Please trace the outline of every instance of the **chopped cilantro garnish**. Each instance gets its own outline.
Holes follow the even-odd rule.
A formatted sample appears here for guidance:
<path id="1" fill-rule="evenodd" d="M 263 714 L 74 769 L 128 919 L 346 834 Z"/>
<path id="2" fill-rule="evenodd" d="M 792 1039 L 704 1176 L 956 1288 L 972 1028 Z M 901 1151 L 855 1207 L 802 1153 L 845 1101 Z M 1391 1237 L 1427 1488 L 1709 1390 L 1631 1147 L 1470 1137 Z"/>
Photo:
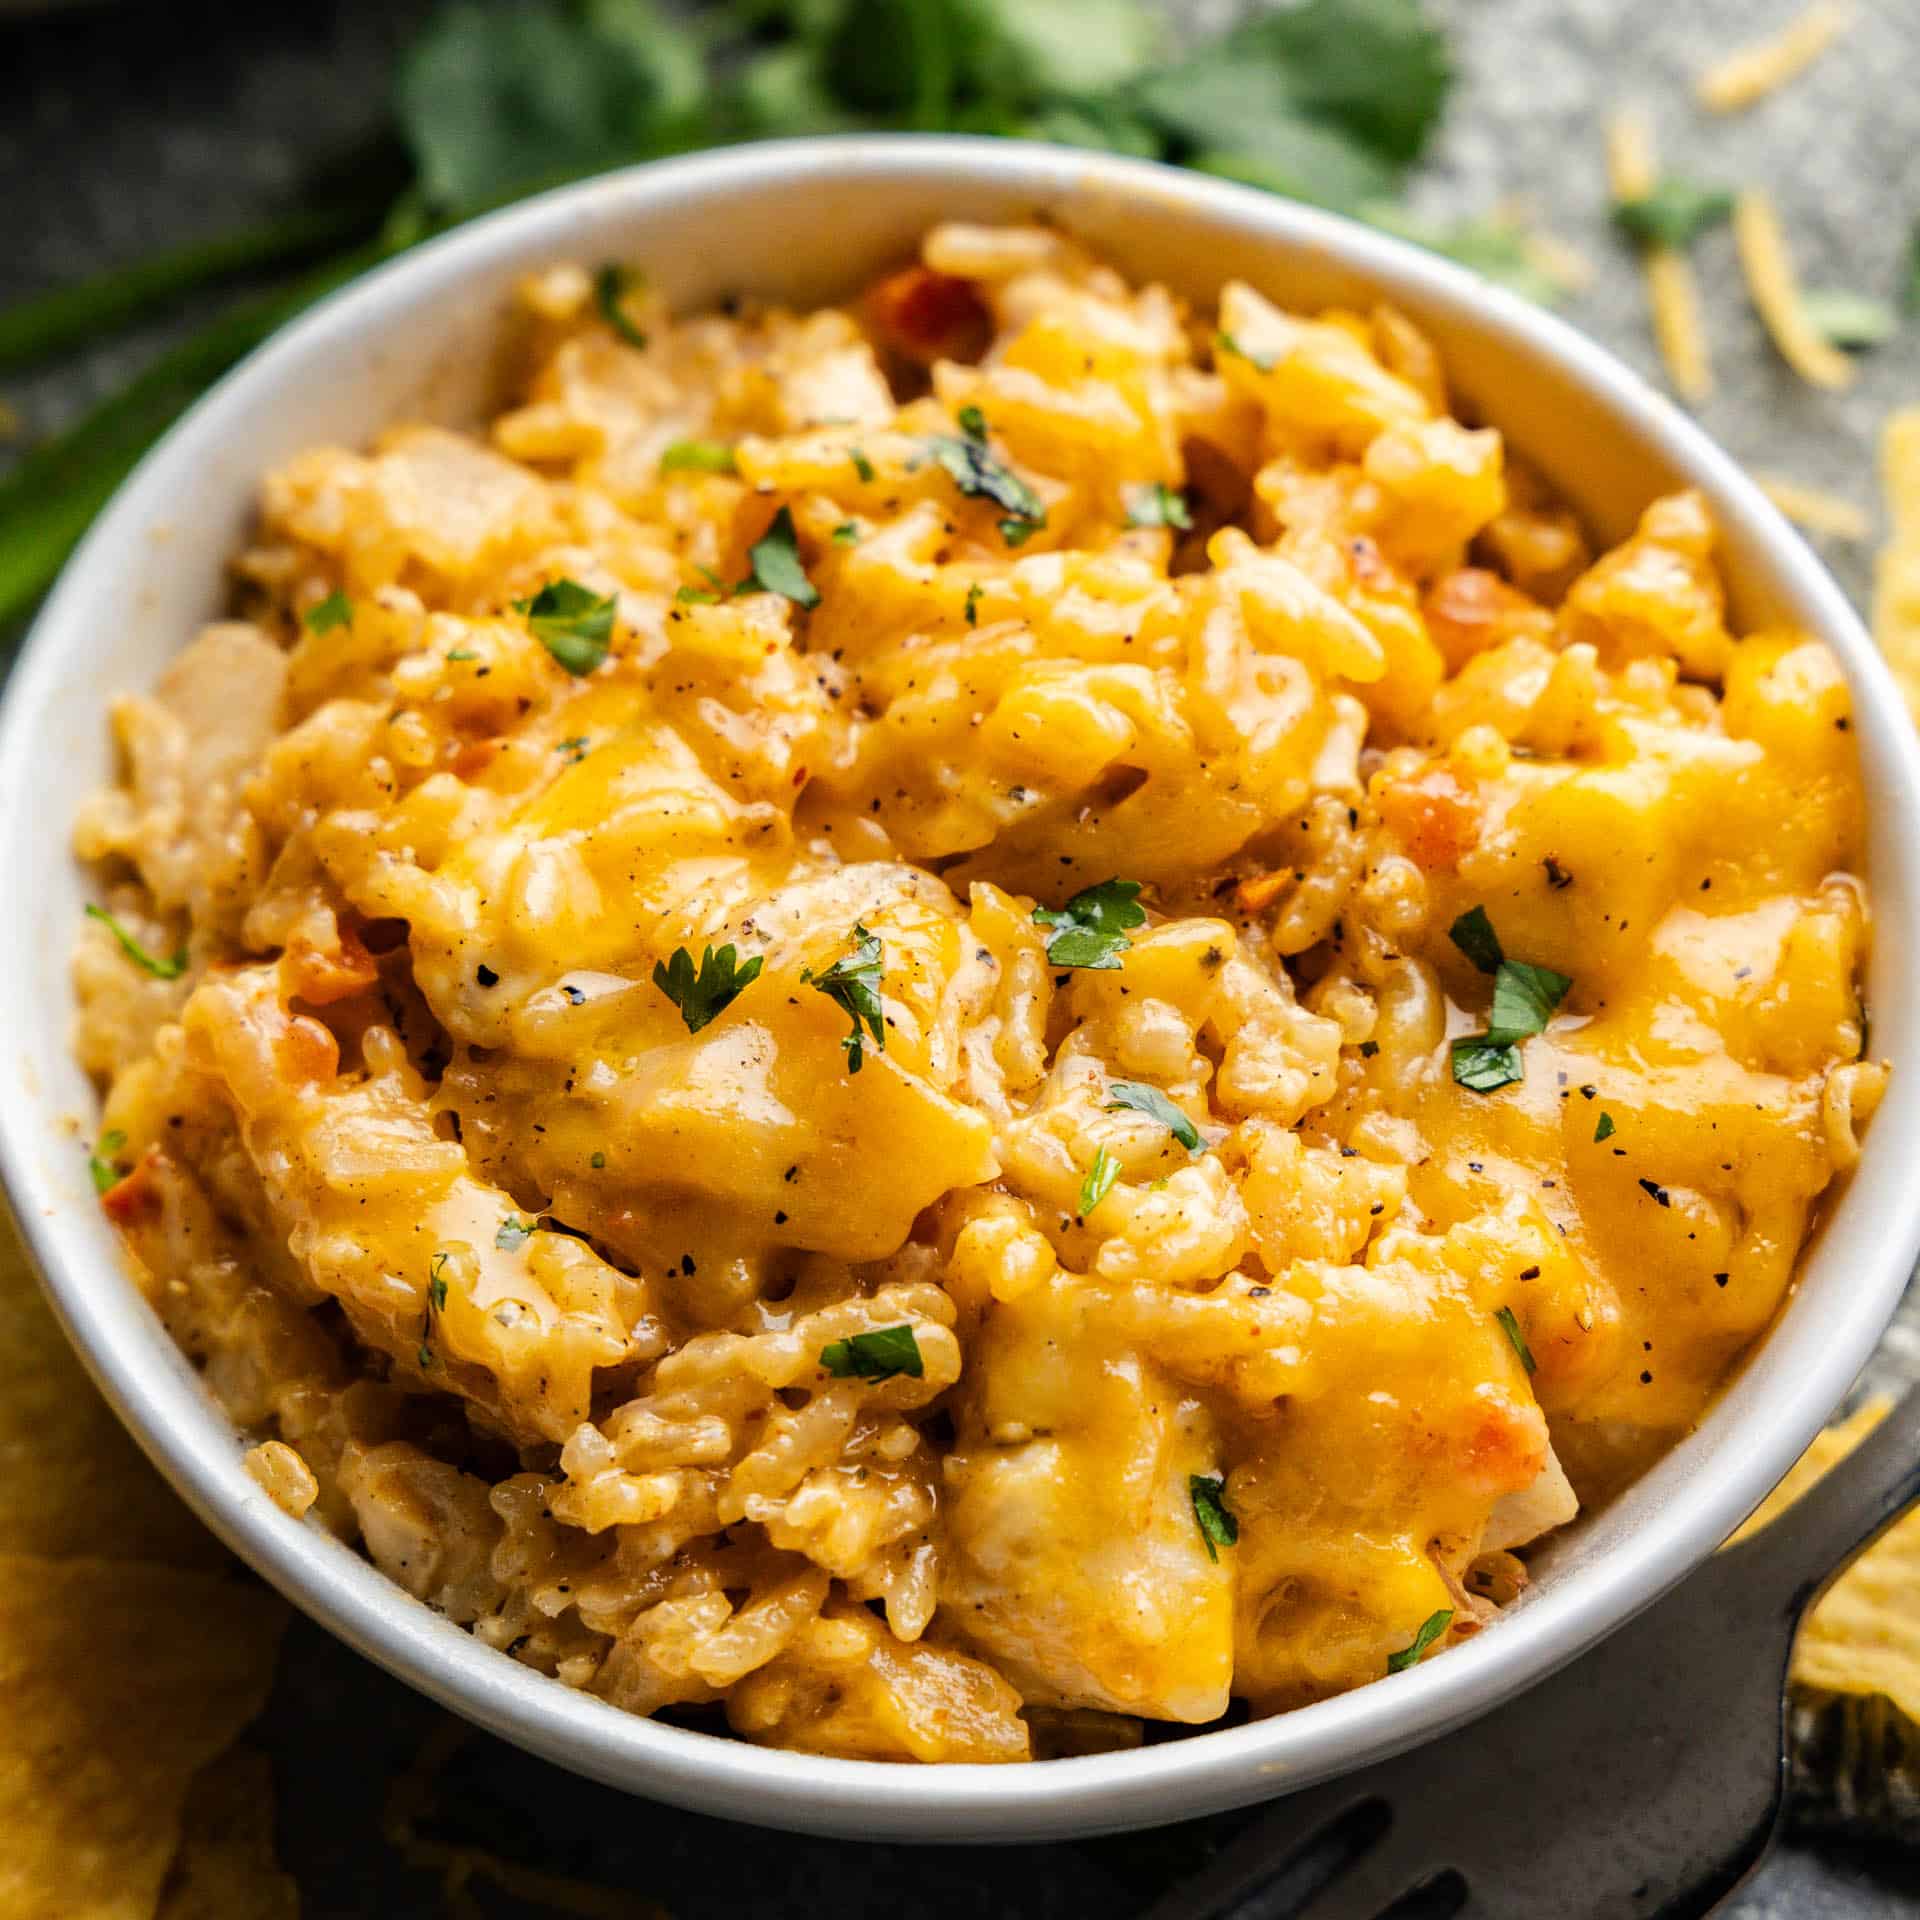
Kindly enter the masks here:
<path id="1" fill-rule="evenodd" d="M 961 411 L 962 435 L 938 435 L 926 442 L 929 453 L 950 476 L 963 497 L 987 499 L 1002 509 L 1007 517 L 1000 522 L 1000 532 L 1009 545 L 1017 546 L 1046 523 L 1046 509 L 1038 493 L 990 450 L 984 437 L 985 423 L 975 408 Z"/>
<path id="2" fill-rule="evenodd" d="M 684 604 L 717 604 L 723 595 L 715 589 L 684 585 L 677 588 L 675 596 L 677 602 Z"/>
<path id="3" fill-rule="evenodd" d="M 1032 917 L 1036 924 L 1052 929 L 1046 949 L 1050 965 L 1093 970 L 1117 970 L 1130 943 L 1125 930 L 1143 925 L 1147 912 L 1137 904 L 1141 883 L 1115 877 L 1074 894 L 1061 909 L 1035 908 Z"/>
<path id="4" fill-rule="evenodd" d="M 596 1150 L 590 1157 L 590 1166 L 595 1170 L 604 1170 L 606 1163 L 606 1157 L 604 1151 Z"/>
<path id="5" fill-rule="evenodd" d="M 1457 1085 L 1472 1091 L 1486 1093 L 1522 1080 L 1523 1074 L 1518 1046 L 1508 1043 L 1497 1043 L 1484 1035 L 1454 1039 L 1451 1048 L 1452 1075 Z"/>
<path id="6" fill-rule="evenodd" d="M 497 1229 L 495 1243 L 497 1249 L 510 1252 L 520 1250 L 536 1231 L 534 1223 L 510 1215 Z"/>
<path id="7" fill-rule="evenodd" d="M 866 455 L 859 448 L 849 448 L 848 453 L 858 479 L 863 483 L 871 483 L 875 477 L 875 470 Z"/>
<path id="8" fill-rule="evenodd" d="M 1235 1546 L 1239 1536 L 1238 1520 L 1224 1502 L 1225 1478 L 1189 1474 L 1189 1491 L 1195 1519 L 1210 1560 L 1218 1563 L 1218 1548 Z"/>
<path id="9" fill-rule="evenodd" d="M 1504 952 L 1483 906 L 1477 905 L 1457 917 L 1449 929 L 1449 938 L 1464 956 L 1481 972 L 1494 975 L 1503 963 Z"/>
<path id="10" fill-rule="evenodd" d="M 730 474 L 737 470 L 734 449 L 730 443 L 711 439 L 692 438 L 671 443 L 662 453 L 659 466 L 662 473 L 687 471 Z"/>
<path id="11" fill-rule="evenodd" d="M 1568 977 L 1553 970 L 1521 962 L 1503 960 L 1496 976 L 1486 1038 L 1497 1044 L 1518 1040 L 1544 1031 L 1550 1017 L 1573 983 Z"/>
<path id="12" fill-rule="evenodd" d="M 984 588 L 977 582 L 969 586 L 965 600 L 964 611 L 965 622 L 969 628 L 977 626 L 977 609 L 978 603 L 984 592 Z"/>
<path id="13" fill-rule="evenodd" d="M 835 545 L 847 546 L 857 543 L 860 536 L 859 523 L 850 520 L 841 523 L 832 530 L 831 539 Z"/>
<path id="14" fill-rule="evenodd" d="M 607 262 L 600 267 L 595 277 L 594 287 L 596 303 L 603 320 L 626 344 L 643 349 L 648 345 L 648 336 L 632 322 L 623 309 L 622 302 L 631 285 L 639 278 L 621 263 Z"/>
<path id="15" fill-rule="evenodd" d="M 1136 527 L 1162 526 L 1181 530 L 1190 530 L 1193 524 L 1185 495 L 1161 482 L 1130 488 L 1125 499 L 1127 524 Z"/>
<path id="16" fill-rule="evenodd" d="M 699 1032 L 759 976 L 764 962 L 760 955 L 740 964 L 735 946 L 730 943 L 716 950 L 709 944 L 704 948 L 697 972 L 688 948 L 678 947 L 666 963 L 655 963 L 653 983 L 677 1006 L 689 1032 Z"/>
<path id="17" fill-rule="evenodd" d="M 1530 1375 L 1536 1371 L 1536 1363 L 1520 1327 L 1516 1316 L 1511 1308 L 1504 1306 L 1496 1310 L 1495 1317 L 1525 1370 Z"/>
<path id="18" fill-rule="evenodd" d="M 123 1130 L 113 1129 L 101 1135 L 89 1157 L 89 1170 L 97 1193 L 105 1194 L 125 1176 L 113 1158 L 127 1145 L 127 1136 Z"/>
<path id="19" fill-rule="evenodd" d="M 450 663 L 470 662 L 480 657 L 474 650 L 466 648 L 457 648 L 448 651 L 444 657 Z"/>
<path id="20" fill-rule="evenodd" d="M 1612 1136 L 1616 1130 L 1615 1123 L 1610 1113 L 1602 1112 L 1599 1117 L 1593 1137 L 1596 1143 L 1604 1142 Z"/>
<path id="21" fill-rule="evenodd" d="M 170 981 L 179 978 L 186 970 L 188 963 L 188 950 L 184 941 L 171 956 L 157 956 L 151 953 L 123 927 L 113 915 L 95 904 L 87 904 L 85 914 L 106 926 L 128 958 L 145 971 L 157 978 Z"/>
<path id="22" fill-rule="evenodd" d="M 1898 318 L 1892 306 L 1886 301 L 1844 289 L 1806 289 L 1801 296 L 1801 310 L 1810 324 L 1834 346 L 1848 350 L 1863 350 L 1883 344 L 1898 331 Z"/>
<path id="23" fill-rule="evenodd" d="M 1442 1609 L 1433 1613 L 1423 1622 L 1409 1646 L 1399 1652 L 1389 1655 L 1386 1664 L 1388 1673 L 1399 1673 L 1417 1664 L 1430 1646 L 1446 1632 L 1453 1619 L 1453 1610 Z"/>
<path id="24" fill-rule="evenodd" d="M 1235 335 L 1224 330 L 1215 333 L 1214 342 L 1216 352 L 1230 355 L 1247 361 L 1262 373 L 1271 372 L 1276 364 L 1275 356 L 1251 351 L 1243 346 Z"/>
<path id="25" fill-rule="evenodd" d="M 859 1074 L 864 1063 L 863 1022 L 877 1048 L 884 1053 L 886 1044 L 883 1006 L 879 991 L 884 961 L 882 941 L 857 922 L 852 930 L 853 950 L 818 974 L 803 968 L 801 979 L 829 997 L 848 1014 L 852 1022 L 851 1032 L 843 1038 L 850 1074 Z"/>
<path id="26" fill-rule="evenodd" d="M 1157 1121 L 1171 1132 L 1177 1141 L 1191 1152 L 1201 1152 L 1204 1143 L 1192 1119 L 1160 1090 L 1144 1083 L 1116 1081 L 1110 1084 L 1106 1110 L 1131 1109 Z"/>
<path id="27" fill-rule="evenodd" d="M 796 533 L 790 510 L 782 505 L 762 538 L 748 550 L 752 576 L 742 586 L 747 590 L 759 590 L 777 593 L 803 608 L 814 608 L 821 597 L 806 575 L 799 556 Z"/>
<path id="28" fill-rule="evenodd" d="M 320 636 L 341 626 L 350 626 L 353 619 L 353 604 L 344 591 L 337 589 L 302 614 L 302 623 L 312 635 Z"/>
<path id="29" fill-rule="evenodd" d="M 962 431 L 968 438 L 984 443 L 988 437 L 988 427 L 983 411 L 976 405 L 967 405 L 957 410 L 956 419 Z"/>
<path id="30" fill-rule="evenodd" d="M 448 1295 L 447 1281 L 437 1268 L 428 1284 L 427 1294 L 430 1307 L 435 1312 L 444 1311 Z M 438 1256 L 437 1259 L 444 1260 L 444 1256 Z"/>
<path id="31" fill-rule="evenodd" d="M 1665 176 L 1646 195 L 1615 202 L 1611 212 L 1617 225 L 1639 245 L 1685 249 L 1701 232 L 1731 217 L 1735 196 L 1725 189 L 1705 186 L 1673 176 Z"/>
<path id="32" fill-rule="evenodd" d="M 513 602 L 514 608 L 526 616 L 530 631 L 543 642 L 554 659 L 570 674 L 580 677 L 594 672 L 606 659 L 617 606 L 613 596 L 600 596 L 568 577 L 548 583 L 532 599 Z"/>
<path id="33" fill-rule="evenodd" d="M 1451 1053 L 1454 1082 L 1469 1090 L 1486 1093 L 1521 1080 L 1523 1073 L 1517 1041 L 1544 1031 L 1550 1016 L 1572 985 L 1568 977 L 1544 967 L 1508 960 L 1484 907 L 1476 905 L 1456 918 L 1449 930 L 1450 940 L 1477 969 L 1495 976 L 1487 1033 L 1454 1040 Z"/>
<path id="34" fill-rule="evenodd" d="M 878 1383 L 902 1374 L 918 1379 L 924 1375 L 924 1363 L 912 1325 L 903 1325 L 859 1333 L 826 1345 L 820 1351 L 820 1364 L 835 1378 L 858 1378 Z"/>
<path id="35" fill-rule="evenodd" d="M 1117 1180 L 1120 1169 L 1119 1162 L 1101 1146 L 1083 1179 L 1079 1195 L 1079 1215 L 1083 1220 L 1095 1209 L 1111 1190 Z"/>

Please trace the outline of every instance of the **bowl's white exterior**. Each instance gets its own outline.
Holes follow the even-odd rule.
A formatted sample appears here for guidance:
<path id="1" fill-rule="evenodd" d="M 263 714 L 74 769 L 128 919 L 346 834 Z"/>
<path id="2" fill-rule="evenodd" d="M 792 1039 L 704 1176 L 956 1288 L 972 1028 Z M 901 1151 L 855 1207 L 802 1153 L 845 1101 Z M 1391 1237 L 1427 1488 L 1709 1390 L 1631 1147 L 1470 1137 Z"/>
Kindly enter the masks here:
<path id="1" fill-rule="evenodd" d="M 1855 615 L 1802 542 L 1725 456 L 1656 392 L 1566 325 L 1423 251 L 1268 195 L 1144 163 L 997 141 L 892 136 L 773 144 L 672 161 L 558 192 L 461 229 L 335 296 L 261 350 L 197 407 L 133 475 L 83 545 L 39 618 L 0 710 L 0 866 L 11 908 L 0 921 L 0 1170 L 58 1311 L 101 1386 L 156 1463 L 220 1536 L 295 1602 L 361 1652 L 469 1718 L 569 1768 L 687 1807 L 775 1826 L 869 1838 L 1013 1841 L 1148 1825 L 1277 1795 L 1432 1737 L 1520 1690 L 1620 1625 L 1710 1552 L 1790 1464 L 1847 1388 L 1897 1302 L 1920 1243 L 1920 1004 L 1901 976 L 1920 943 L 1920 764 L 1899 697 Z M 68 956 L 86 894 L 67 847 L 76 806 L 109 769 L 107 708 L 116 691 L 145 686 L 224 597 L 223 564 L 247 526 L 261 472 L 315 441 L 360 442 L 402 416 L 473 417 L 489 396 L 509 287 L 520 273 L 552 261 L 632 258 L 682 307 L 740 288 L 804 301 L 841 296 L 943 218 L 1003 220 L 1040 211 L 1139 277 L 1160 277 L 1202 298 L 1235 275 L 1293 306 L 1391 298 L 1436 336 L 1464 406 L 1503 430 L 1610 539 L 1662 488 L 1698 486 L 1718 515 L 1738 623 L 1790 622 L 1825 637 L 1851 679 L 1872 816 L 1874 1048 L 1897 1068 L 1859 1170 L 1826 1224 L 1784 1317 L 1705 1423 L 1623 1499 L 1554 1547 L 1530 1596 L 1492 1631 L 1405 1675 L 1276 1719 L 1127 1752 L 1019 1768 L 885 1766 L 772 1751 L 633 1718 L 516 1665 L 417 1605 L 354 1553 L 277 1511 L 240 1469 L 240 1444 L 128 1281 L 92 1193 L 81 1139 L 94 1099 L 68 1055 Z"/>

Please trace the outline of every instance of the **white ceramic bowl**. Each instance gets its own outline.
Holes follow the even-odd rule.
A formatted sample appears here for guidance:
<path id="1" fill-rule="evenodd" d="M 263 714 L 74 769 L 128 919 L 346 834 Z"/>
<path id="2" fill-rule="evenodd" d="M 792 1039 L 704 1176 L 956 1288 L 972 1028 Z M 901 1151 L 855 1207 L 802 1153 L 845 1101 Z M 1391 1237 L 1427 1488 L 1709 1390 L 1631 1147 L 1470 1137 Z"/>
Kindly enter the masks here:
<path id="1" fill-rule="evenodd" d="M 1410 1746 L 1481 1713 L 1591 1646 L 1703 1559 L 1788 1467 L 1845 1391 L 1895 1306 L 1920 1244 L 1920 1005 L 1900 969 L 1920 948 L 1920 762 L 1896 691 L 1854 614 L 1807 548 L 1733 464 L 1657 393 L 1563 323 L 1431 255 L 1337 219 L 1243 188 L 1143 163 L 989 140 L 904 137 L 782 143 L 676 160 L 551 194 L 463 229 L 336 295 L 240 367 L 144 461 L 87 539 L 39 619 L 0 712 L 0 861 L 10 908 L 0 920 L 0 1169 L 60 1314 L 105 1392 L 160 1467 L 217 1533 L 296 1603 L 368 1657 L 495 1733 L 603 1781 L 717 1815 L 858 1838 L 1030 1840 L 1146 1825 L 1267 1798 Z M 107 706 L 118 690 L 144 687 L 225 598 L 224 565 L 249 522 L 261 473 L 316 440 L 359 442 L 400 417 L 476 418 L 487 400 L 510 284 L 548 261 L 633 258 L 682 309 L 741 288 L 807 302 L 846 295 L 940 219 L 1008 220 L 1038 212 L 1062 223 L 1135 278 L 1161 278 L 1201 299 L 1240 275 L 1288 306 L 1392 299 L 1433 334 L 1465 406 L 1506 433 L 1610 541 L 1659 490 L 1698 486 L 1715 507 L 1738 625 L 1788 622 L 1824 637 L 1851 679 L 1871 811 L 1874 1045 L 1896 1068 L 1860 1167 L 1827 1221 L 1780 1323 L 1701 1427 L 1609 1510 L 1579 1524 L 1539 1559 L 1537 1584 L 1492 1630 L 1407 1674 L 1284 1716 L 1128 1752 L 1014 1768 L 893 1766 L 782 1753 L 634 1718 L 518 1666 L 412 1601 L 353 1552 L 275 1510 L 239 1467 L 241 1445 L 124 1275 L 74 1131 L 94 1099 L 68 1054 L 68 960 L 86 891 L 67 848 L 75 807 L 109 769 Z"/>

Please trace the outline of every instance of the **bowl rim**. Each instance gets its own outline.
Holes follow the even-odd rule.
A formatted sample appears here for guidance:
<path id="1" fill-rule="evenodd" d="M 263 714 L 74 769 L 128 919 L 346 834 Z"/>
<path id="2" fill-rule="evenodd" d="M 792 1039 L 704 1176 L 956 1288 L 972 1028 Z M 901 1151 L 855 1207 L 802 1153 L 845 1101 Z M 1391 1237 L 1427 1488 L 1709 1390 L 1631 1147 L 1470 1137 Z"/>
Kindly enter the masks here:
<path id="1" fill-rule="evenodd" d="M 1395 1753 L 1492 1709 L 1617 1629 L 1698 1563 L 1765 1495 L 1844 1394 L 1896 1305 L 1920 1245 L 1920 1192 L 1886 1179 L 1864 1271 L 1801 1370 L 1770 1386 L 1765 1410 L 1730 1426 L 1721 1403 L 1683 1444 L 1707 1462 L 1629 1543 L 1434 1663 L 1294 1712 L 1123 1752 L 1013 1766 L 886 1764 L 772 1750 L 632 1716 L 507 1660 L 421 1605 L 329 1535 L 281 1516 L 244 1475 L 233 1431 L 187 1373 L 155 1358 L 152 1315 L 125 1312 L 127 1288 L 82 1284 L 90 1258 L 37 1150 L 48 1119 L 29 1098 L 0 1099 L 0 1173 L 55 1310 L 116 1412 L 177 1489 L 230 1547 L 312 1617 L 391 1673 L 501 1736 L 596 1779 L 701 1811 L 797 1830 L 874 1839 L 1027 1840 L 1144 1826 L 1272 1797 Z M 144 531 L 175 480 L 237 433 L 327 345 L 373 333 L 396 302 L 455 295 L 463 276 L 511 259 L 548 232 L 618 220 L 636 228 L 684 196 L 773 193 L 824 175 L 1004 187 L 1040 198 L 1089 192 L 1170 199 L 1219 232 L 1327 257 L 1390 293 L 1407 288 L 1460 324 L 1551 363 L 1712 501 L 1717 520 L 1767 559 L 1800 623 L 1835 649 L 1857 698 L 1855 725 L 1877 806 L 1920 825 L 1920 756 L 1891 677 L 1836 583 L 1755 485 L 1672 403 L 1569 323 L 1394 237 L 1247 187 L 1149 162 L 1014 141 L 950 135 L 853 135 L 762 143 L 650 163 L 553 191 L 478 220 L 391 262 L 325 299 L 250 356 L 186 414 L 126 480 L 70 561 L 24 644 L 0 705 L 0 823 L 0 846 L 34 810 L 37 725 L 84 621 L 92 568 Z M 1890 1091 L 1871 1140 L 1920 1140 L 1920 1049 Z M 5 979 L 14 949 L 0 947 L 0 1063 L 19 1058 L 30 1014 Z M 1920 885 L 1908 884 L 1902 917 L 1879 924 L 1878 940 L 1920 938 Z"/>

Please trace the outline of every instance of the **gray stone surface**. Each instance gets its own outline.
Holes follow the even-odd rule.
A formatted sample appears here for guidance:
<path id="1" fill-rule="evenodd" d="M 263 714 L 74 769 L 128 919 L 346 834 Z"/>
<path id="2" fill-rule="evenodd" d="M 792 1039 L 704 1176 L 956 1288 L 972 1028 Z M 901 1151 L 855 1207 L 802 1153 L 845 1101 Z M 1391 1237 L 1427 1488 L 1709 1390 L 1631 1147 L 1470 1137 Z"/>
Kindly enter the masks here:
<path id="1" fill-rule="evenodd" d="M 1432 213 L 1471 214 L 1517 193 L 1597 267 L 1593 285 L 1565 303 L 1568 315 L 1645 371 L 1657 373 L 1638 277 L 1608 228 L 1600 127 L 1606 108 L 1631 97 L 1647 104 L 1671 168 L 1705 180 L 1766 183 L 1777 197 L 1809 282 L 1884 293 L 1895 287 L 1920 199 L 1920 2 L 1856 0 L 1856 31 L 1790 90 L 1732 121 L 1705 117 L 1691 105 L 1690 80 L 1715 50 L 1786 21 L 1801 0 L 1432 0 L 1455 34 L 1462 80 L 1418 202 Z M 391 52 L 426 9 L 425 0 L 323 0 L 256 8 L 231 0 L 153 0 L 29 21 L 0 15 L 0 303 L 155 247 L 219 230 L 280 203 L 306 167 L 377 126 Z M 658 1901 L 678 1920 L 822 1912 L 919 1920 L 1133 1913 L 1236 1823 L 1231 1819 L 1076 1847 L 912 1850 L 792 1840 L 674 1813 L 591 1787 L 476 1734 L 449 1761 L 441 1827 L 632 1892 L 637 1915 Z M 434 1878 L 407 1869 L 381 1836 L 385 1786 L 442 1716 L 302 1623 L 291 1633 L 266 1731 L 279 1773 L 282 1853 L 301 1878 L 308 1920 L 434 1911 Z M 1874 505 L 1873 432 L 1892 405 L 1920 400 L 1920 325 L 1866 360 L 1854 390 L 1839 398 L 1809 392 L 1779 364 L 1747 308 L 1724 230 L 1698 249 L 1720 388 L 1701 414 L 1710 431 L 1746 463 Z M 1744 1920 L 1887 1920 L 1920 1912 L 1915 1857 L 1828 1845 L 1786 1847 L 1731 1910 Z M 43 373 L 0 384 L 32 434 L 53 430 L 133 369 L 192 313 Z M 1880 1362 L 1884 1379 L 1920 1375 L 1920 1305 Z M 1871 578 L 1867 551 L 1829 545 L 1826 557 L 1857 598 Z M 1541 1920 L 1571 1911 L 1542 1845 Z M 486 1913 L 533 1914 L 541 1908 L 483 1891 Z M 1187 0 L 1190 20 L 1231 14 L 1230 0 Z"/>

